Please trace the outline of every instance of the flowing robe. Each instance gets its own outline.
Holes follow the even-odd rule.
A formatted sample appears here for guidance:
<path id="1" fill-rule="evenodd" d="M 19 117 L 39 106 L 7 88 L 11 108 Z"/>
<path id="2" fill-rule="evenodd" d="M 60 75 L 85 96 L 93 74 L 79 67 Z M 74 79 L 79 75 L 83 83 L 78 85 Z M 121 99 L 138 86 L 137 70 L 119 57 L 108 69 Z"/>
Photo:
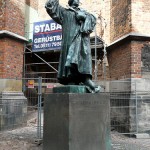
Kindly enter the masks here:
<path id="1" fill-rule="evenodd" d="M 84 75 L 88 75 L 91 79 L 92 77 L 92 60 L 91 56 L 90 39 L 90 34 L 93 30 L 95 26 L 96 22 L 96 18 L 91 14 L 90 14 L 79 8 L 77 8 L 77 11 L 84 11 L 86 15 L 86 17 L 84 21 L 78 20 L 76 16 L 78 14 L 73 10 L 68 8 L 68 9 L 65 8 L 59 5 L 59 2 L 56 0 L 49 0 L 46 4 L 46 8 L 47 12 L 53 19 L 53 20 L 62 25 L 62 44 L 60 57 L 59 64 L 58 73 L 57 77 L 58 77 L 60 83 L 65 84 L 69 84 L 67 83 L 77 81 L 78 83 L 83 82 Z M 76 68 L 76 71 L 71 71 L 72 69 L 70 68 Z M 73 77 L 72 79 L 73 81 L 69 80 L 72 78 L 69 77 Z"/>

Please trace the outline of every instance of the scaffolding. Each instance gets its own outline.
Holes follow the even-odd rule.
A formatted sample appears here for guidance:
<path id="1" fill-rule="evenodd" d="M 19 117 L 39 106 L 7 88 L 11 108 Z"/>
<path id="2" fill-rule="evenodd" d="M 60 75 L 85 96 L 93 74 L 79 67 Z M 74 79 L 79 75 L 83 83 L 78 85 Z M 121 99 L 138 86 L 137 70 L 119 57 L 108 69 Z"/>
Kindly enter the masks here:
<path id="1" fill-rule="evenodd" d="M 32 43 L 25 45 L 24 50 L 24 77 L 28 77 L 26 78 L 33 77 L 37 77 L 52 78 L 56 79 L 58 68 L 59 60 L 60 50 L 54 50 L 38 52 L 32 52 Z M 95 36 L 90 38 L 91 43 L 92 57 L 92 63 L 96 64 L 95 65 L 94 70 L 93 72 L 95 73 L 94 78 L 96 81 L 97 79 L 97 73 L 98 69 L 97 64 L 98 60 L 103 58 L 104 53 L 103 52 L 103 43 L 101 39 L 95 34 Z M 52 59 L 54 60 L 52 61 L 48 61 Z M 48 57 L 49 55 L 49 59 Z"/>

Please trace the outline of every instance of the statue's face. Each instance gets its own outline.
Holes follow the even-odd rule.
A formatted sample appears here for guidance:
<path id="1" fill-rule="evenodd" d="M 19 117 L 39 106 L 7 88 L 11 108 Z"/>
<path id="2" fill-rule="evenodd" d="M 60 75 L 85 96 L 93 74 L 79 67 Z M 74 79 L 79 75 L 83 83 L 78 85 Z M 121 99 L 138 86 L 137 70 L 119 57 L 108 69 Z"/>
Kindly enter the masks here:
<path id="1" fill-rule="evenodd" d="M 79 5 L 79 0 L 72 0 L 71 5 L 71 6 L 75 6 L 78 7 Z"/>

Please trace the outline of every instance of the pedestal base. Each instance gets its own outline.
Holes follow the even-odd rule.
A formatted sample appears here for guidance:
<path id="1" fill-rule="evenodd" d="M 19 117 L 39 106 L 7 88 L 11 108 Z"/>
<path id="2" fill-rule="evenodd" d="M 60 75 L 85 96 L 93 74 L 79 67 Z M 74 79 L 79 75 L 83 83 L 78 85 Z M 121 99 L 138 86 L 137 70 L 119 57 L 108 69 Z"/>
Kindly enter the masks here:
<path id="1" fill-rule="evenodd" d="M 86 88 L 85 86 L 75 85 L 66 85 L 64 86 L 54 87 L 53 89 L 53 93 L 79 93 L 77 94 L 82 93 L 89 93 Z"/>
<path id="2" fill-rule="evenodd" d="M 109 111 L 109 95 L 101 93 L 95 94 L 71 94 L 65 93 L 67 94 L 50 94 L 45 96 L 44 113 L 44 129 L 43 142 L 44 150 L 111 150 L 110 137 L 110 129 L 109 124 L 110 126 Z"/>
<path id="3" fill-rule="evenodd" d="M 0 111 L 1 109 L 0 118 L 0 131 L 11 129 L 12 129 L 26 125 L 27 121 L 27 117 L 26 119 L 27 113 L 27 99 L 22 92 L 15 92 L 11 91 L 5 92 L 7 91 L 0 93 Z"/>

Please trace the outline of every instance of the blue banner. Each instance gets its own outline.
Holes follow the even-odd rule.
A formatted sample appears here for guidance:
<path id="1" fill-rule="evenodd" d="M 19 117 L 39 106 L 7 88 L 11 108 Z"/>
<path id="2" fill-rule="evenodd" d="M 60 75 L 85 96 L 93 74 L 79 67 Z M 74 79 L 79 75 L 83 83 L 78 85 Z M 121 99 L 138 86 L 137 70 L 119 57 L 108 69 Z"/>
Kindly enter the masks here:
<path id="1" fill-rule="evenodd" d="M 36 22 L 34 23 L 33 28 L 33 38 L 32 51 L 35 52 L 45 51 L 52 50 L 59 50 L 61 49 L 62 33 L 62 29 L 61 25 L 58 24 L 52 20 L 45 20 L 47 21 Z"/>

